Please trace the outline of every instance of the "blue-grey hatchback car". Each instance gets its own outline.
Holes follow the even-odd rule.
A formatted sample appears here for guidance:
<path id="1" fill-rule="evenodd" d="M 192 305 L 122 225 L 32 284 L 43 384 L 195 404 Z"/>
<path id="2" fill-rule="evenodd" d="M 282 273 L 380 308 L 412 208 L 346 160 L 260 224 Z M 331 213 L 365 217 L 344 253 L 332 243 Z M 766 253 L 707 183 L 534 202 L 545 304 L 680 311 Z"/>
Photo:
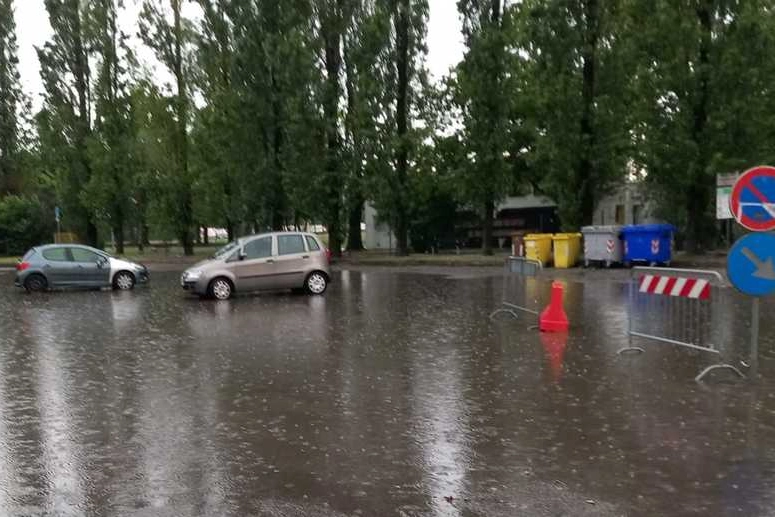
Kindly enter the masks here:
<path id="1" fill-rule="evenodd" d="M 113 257 L 103 251 L 86 246 L 74 244 L 56 244 L 36 247 L 29 250 L 16 266 L 17 273 L 14 285 L 30 291 L 41 291 L 49 289 L 74 288 L 96 288 L 111 287 L 117 290 L 130 290 L 137 284 L 143 284 L 149 282 L 149 273 L 145 266 Z"/>

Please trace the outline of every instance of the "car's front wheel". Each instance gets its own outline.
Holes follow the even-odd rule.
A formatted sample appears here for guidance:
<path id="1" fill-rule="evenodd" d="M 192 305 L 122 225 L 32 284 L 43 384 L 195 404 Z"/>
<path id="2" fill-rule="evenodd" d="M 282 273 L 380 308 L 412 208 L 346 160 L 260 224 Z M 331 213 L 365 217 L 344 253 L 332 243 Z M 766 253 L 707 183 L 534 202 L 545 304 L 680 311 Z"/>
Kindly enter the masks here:
<path id="1" fill-rule="evenodd" d="M 38 274 L 32 274 L 25 280 L 24 285 L 25 289 L 29 292 L 37 292 L 44 291 L 48 286 L 46 278 L 42 275 Z"/>
<path id="2" fill-rule="evenodd" d="M 124 271 L 119 271 L 115 276 L 113 282 L 113 288 L 116 290 L 130 290 L 134 287 L 135 283 L 135 279 L 131 272 Z"/>
<path id="3" fill-rule="evenodd" d="M 305 288 L 308 293 L 315 295 L 322 295 L 326 291 L 328 284 L 328 280 L 327 276 L 323 272 L 316 271 L 309 274 L 305 282 Z"/>
<path id="4" fill-rule="evenodd" d="M 220 277 L 211 281 L 208 291 L 209 296 L 217 300 L 227 300 L 233 295 L 233 287 L 231 282 L 226 278 Z"/>

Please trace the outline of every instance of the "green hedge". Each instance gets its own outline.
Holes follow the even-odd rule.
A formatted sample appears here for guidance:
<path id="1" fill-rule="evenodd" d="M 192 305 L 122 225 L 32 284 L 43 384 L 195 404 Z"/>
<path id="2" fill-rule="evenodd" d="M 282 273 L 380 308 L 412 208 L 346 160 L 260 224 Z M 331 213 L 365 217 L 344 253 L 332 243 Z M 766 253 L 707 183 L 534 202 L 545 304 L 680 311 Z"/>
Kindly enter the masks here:
<path id="1" fill-rule="evenodd" d="M 0 198 L 0 255 L 21 255 L 31 247 L 42 244 L 51 242 L 54 231 L 53 211 L 51 215 L 36 196 L 20 196 L 12 195 Z"/>

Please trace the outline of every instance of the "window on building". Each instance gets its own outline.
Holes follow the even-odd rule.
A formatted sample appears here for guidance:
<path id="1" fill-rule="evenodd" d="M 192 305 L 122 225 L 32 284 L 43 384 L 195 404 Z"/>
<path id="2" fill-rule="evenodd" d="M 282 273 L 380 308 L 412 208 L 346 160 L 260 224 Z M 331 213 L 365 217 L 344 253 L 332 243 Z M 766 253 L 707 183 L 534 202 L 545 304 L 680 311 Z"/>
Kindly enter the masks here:
<path id="1" fill-rule="evenodd" d="M 638 204 L 632 206 L 632 218 L 633 224 L 643 224 L 643 206 Z"/>
<path id="2" fill-rule="evenodd" d="M 618 225 L 624 225 L 625 223 L 625 209 L 624 205 L 616 205 L 615 210 L 615 223 Z"/>

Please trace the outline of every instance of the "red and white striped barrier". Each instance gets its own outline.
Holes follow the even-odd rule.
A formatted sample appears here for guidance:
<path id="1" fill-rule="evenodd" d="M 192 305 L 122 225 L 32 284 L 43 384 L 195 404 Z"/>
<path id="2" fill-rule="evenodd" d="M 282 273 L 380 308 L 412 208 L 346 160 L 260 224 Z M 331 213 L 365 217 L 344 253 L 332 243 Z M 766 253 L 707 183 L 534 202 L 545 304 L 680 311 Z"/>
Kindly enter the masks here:
<path id="1" fill-rule="evenodd" d="M 640 281 L 640 292 L 644 293 L 670 296 L 704 300 L 710 299 L 711 288 L 709 280 L 665 276 L 649 275 L 644 275 Z"/>

